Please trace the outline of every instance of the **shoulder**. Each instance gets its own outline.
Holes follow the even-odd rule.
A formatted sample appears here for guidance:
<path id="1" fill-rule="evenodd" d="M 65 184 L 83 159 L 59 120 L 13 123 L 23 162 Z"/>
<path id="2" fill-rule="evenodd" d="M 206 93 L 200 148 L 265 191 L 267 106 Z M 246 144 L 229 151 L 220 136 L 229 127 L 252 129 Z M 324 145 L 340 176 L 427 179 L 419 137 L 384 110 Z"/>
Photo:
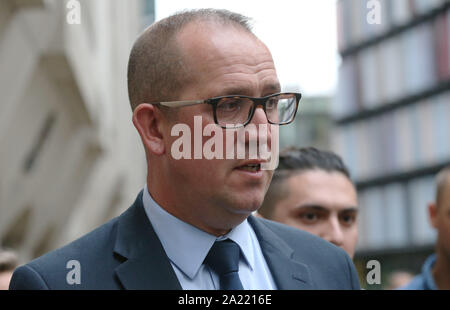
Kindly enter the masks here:
<path id="1" fill-rule="evenodd" d="M 61 289 L 68 285 L 66 278 L 68 273 L 76 265 L 82 270 L 82 274 L 97 273 L 101 276 L 101 270 L 107 268 L 114 264 L 113 250 L 118 218 L 115 218 L 76 240 L 62 247 L 45 254 L 16 269 L 11 280 L 10 289 L 50 289 L 54 288 Z"/>
<path id="2" fill-rule="evenodd" d="M 110 248 L 114 245 L 115 235 L 117 225 L 117 218 L 115 218 L 79 238 L 62 247 L 48 253 L 40 257 L 35 259 L 29 263 L 30 266 L 38 268 L 41 266 L 45 266 L 57 262 L 62 262 L 64 263 L 68 260 L 73 260 L 77 259 L 84 260 L 96 259 L 106 248 Z"/>
<path id="3" fill-rule="evenodd" d="M 422 290 L 426 289 L 425 282 L 425 281 L 422 275 L 420 274 L 416 276 L 409 282 L 409 283 L 402 287 L 398 288 L 398 290 Z"/>
<path id="4" fill-rule="evenodd" d="M 255 221 L 259 225 L 263 225 L 285 243 L 293 250 L 291 258 L 307 266 L 315 284 L 319 288 L 342 289 L 360 289 L 359 280 L 352 260 L 344 250 L 325 240 L 317 236 L 301 230 L 283 224 L 268 220 L 259 218 L 254 218 L 250 221 Z"/>

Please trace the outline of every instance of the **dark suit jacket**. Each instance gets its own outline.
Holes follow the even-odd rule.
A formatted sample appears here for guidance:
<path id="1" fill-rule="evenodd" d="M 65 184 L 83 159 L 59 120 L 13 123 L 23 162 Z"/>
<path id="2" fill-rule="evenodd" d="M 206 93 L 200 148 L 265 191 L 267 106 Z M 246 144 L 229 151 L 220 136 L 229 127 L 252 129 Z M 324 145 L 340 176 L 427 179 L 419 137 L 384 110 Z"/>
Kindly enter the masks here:
<path id="1" fill-rule="evenodd" d="M 63 247 L 48 253 L 16 269 L 11 280 L 10 289 L 182 289 L 166 254 L 146 215 L 143 205 L 141 192 L 132 206 L 122 214 L 84 236 Z M 311 234 L 274 222 L 250 216 L 248 220 L 255 232 L 275 282 L 279 289 L 360 289 L 359 282 L 352 261 L 343 250 Z M 80 284 L 68 284 L 66 277 L 71 270 L 65 267 L 69 260 L 77 260 L 80 264 Z"/>

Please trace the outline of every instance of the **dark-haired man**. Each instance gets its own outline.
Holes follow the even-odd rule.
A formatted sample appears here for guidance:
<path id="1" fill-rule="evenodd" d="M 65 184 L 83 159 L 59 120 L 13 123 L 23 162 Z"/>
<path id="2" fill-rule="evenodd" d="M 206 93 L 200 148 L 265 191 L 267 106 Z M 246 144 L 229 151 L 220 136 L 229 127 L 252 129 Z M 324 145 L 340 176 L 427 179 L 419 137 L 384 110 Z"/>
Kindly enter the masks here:
<path id="1" fill-rule="evenodd" d="M 291 148 L 281 152 L 279 165 L 274 174 L 272 182 L 262 206 L 258 212 L 265 217 L 312 233 L 342 248 L 353 258 L 358 235 L 356 219 L 357 215 L 357 195 L 356 190 L 350 178 L 348 170 L 339 156 L 334 153 L 311 148 Z"/>
<path id="2" fill-rule="evenodd" d="M 201 156 L 201 151 L 207 149 L 212 133 L 216 137 L 239 134 L 245 128 L 271 124 L 261 131 L 250 131 L 240 141 L 245 147 L 245 155 L 250 154 L 252 144 L 261 145 L 264 140 L 270 146 L 277 132 L 277 125 L 286 125 L 294 120 L 301 94 L 280 92 L 280 86 L 271 54 L 265 45 L 252 33 L 245 17 L 225 10 L 204 9 L 182 12 L 155 23 L 138 38 L 131 52 L 128 69 L 129 95 L 133 112 L 133 122 L 139 133 L 145 149 L 148 166 L 147 183 L 132 206 L 120 216 L 67 246 L 45 255 L 17 269 L 11 283 L 11 288 L 18 289 L 220 289 L 225 290 L 248 289 L 359 289 L 359 283 L 353 264 L 346 253 L 317 237 L 277 223 L 252 217 L 251 213 L 260 208 L 274 171 L 262 169 L 268 158 L 230 157 L 228 140 L 215 144 L 215 152 L 222 145 L 227 154 L 226 158 Z M 191 133 L 212 131 L 185 144 L 180 152 L 178 132 L 182 129 Z M 191 149 L 200 150 L 200 156 L 189 157 Z"/>

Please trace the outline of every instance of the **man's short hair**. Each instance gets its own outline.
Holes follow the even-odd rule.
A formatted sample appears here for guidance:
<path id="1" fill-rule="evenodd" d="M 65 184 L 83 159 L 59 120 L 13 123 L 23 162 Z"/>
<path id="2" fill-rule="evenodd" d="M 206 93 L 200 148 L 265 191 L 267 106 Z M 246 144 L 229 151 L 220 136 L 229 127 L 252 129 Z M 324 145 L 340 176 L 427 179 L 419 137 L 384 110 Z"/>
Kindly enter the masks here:
<path id="1" fill-rule="evenodd" d="M 314 170 L 320 170 L 328 172 L 336 172 L 341 173 L 351 180 L 349 170 L 343 162 L 340 156 L 332 152 L 321 150 L 311 147 L 302 148 L 290 147 L 280 152 L 279 159 L 279 164 L 274 173 L 271 184 L 267 192 L 263 203 L 258 212 L 266 218 L 271 218 L 276 204 L 288 194 L 288 190 L 283 181 L 284 181 L 294 175 L 304 172 Z"/>
<path id="2" fill-rule="evenodd" d="M 448 166 L 444 168 L 437 174 L 436 179 L 436 183 L 437 187 L 436 192 L 436 205 L 439 206 L 442 199 L 442 196 L 444 192 L 445 188 L 450 180 L 450 166 Z"/>
<path id="3" fill-rule="evenodd" d="M 279 159 L 279 165 L 274 174 L 274 178 L 282 178 L 287 175 L 309 170 L 323 170 L 329 172 L 339 172 L 350 178 L 350 174 L 347 167 L 343 162 L 340 156 L 332 152 L 317 149 L 313 147 L 298 148 L 294 147 L 289 147 L 280 152 Z"/>
<path id="4" fill-rule="evenodd" d="M 19 264 L 17 255 L 12 251 L 2 250 L 0 248 L 0 272 L 2 272 L 13 271 L 18 265 Z"/>
<path id="5" fill-rule="evenodd" d="M 218 23 L 222 25 L 233 25 L 252 34 L 249 18 L 237 13 L 222 9 L 200 9 L 182 11 L 159 21 L 149 27 L 138 37 L 133 46 L 130 55 L 128 65 L 128 92 L 131 106 L 133 111 L 140 103 L 146 103 L 176 100 L 178 95 L 191 79 L 190 72 L 183 60 L 182 54 L 177 45 L 176 36 L 186 25 L 194 21 L 211 22 Z"/>

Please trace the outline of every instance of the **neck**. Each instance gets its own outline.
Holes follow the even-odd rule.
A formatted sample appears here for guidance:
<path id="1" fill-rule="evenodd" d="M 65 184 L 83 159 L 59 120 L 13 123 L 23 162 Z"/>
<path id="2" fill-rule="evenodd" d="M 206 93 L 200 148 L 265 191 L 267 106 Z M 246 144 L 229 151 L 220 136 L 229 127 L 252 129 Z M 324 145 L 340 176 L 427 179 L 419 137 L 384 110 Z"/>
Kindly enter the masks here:
<path id="1" fill-rule="evenodd" d="M 441 251 L 437 250 L 437 257 L 436 262 L 432 270 L 433 277 L 435 282 L 438 289 L 446 290 L 450 290 L 450 277 L 447 276 L 450 274 L 450 259 Z"/>
<path id="2" fill-rule="evenodd" d="M 238 220 L 234 219 L 229 223 L 224 220 L 230 215 L 216 214 L 214 208 L 203 208 L 200 213 L 195 211 L 200 209 L 198 208 L 192 208 L 191 205 L 205 205 L 205 203 L 193 202 L 188 199 L 193 195 L 183 195 L 182 199 L 180 202 L 178 195 L 174 194 L 175 189 L 167 191 L 172 187 L 164 183 L 164 178 L 159 178 L 154 181 L 149 175 L 147 178 L 147 187 L 150 195 L 157 204 L 167 212 L 184 222 L 189 224 L 205 232 L 218 237 L 224 235 L 230 231 L 233 227 L 242 222 L 241 215 Z M 184 206 L 181 208 L 178 206 Z"/>

